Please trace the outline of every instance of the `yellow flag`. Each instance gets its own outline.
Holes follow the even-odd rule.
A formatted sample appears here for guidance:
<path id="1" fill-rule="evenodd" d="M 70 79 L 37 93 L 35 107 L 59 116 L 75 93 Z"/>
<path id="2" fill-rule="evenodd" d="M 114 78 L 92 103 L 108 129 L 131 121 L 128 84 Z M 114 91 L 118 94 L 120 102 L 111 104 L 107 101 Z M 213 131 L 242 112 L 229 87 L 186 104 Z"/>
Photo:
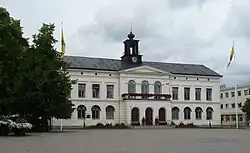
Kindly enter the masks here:
<path id="1" fill-rule="evenodd" d="M 61 53 L 63 57 L 65 53 L 66 44 L 65 43 L 63 31 L 63 29 L 62 27 L 61 34 Z"/>
<path id="2" fill-rule="evenodd" d="M 227 68 L 229 67 L 231 63 L 234 56 L 234 42 L 231 50 L 231 52 L 229 62 Z"/>

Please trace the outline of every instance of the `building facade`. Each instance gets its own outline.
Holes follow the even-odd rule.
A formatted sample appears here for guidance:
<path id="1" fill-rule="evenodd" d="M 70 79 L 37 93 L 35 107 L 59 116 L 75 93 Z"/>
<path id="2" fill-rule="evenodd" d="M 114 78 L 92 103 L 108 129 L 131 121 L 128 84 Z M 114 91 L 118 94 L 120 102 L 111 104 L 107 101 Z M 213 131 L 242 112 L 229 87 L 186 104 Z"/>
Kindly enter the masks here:
<path id="1" fill-rule="evenodd" d="M 71 97 L 75 109 L 70 119 L 62 121 L 63 126 L 72 126 L 95 125 L 98 123 L 110 123 L 114 124 L 119 123 L 123 123 L 129 125 L 140 125 L 143 117 L 148 125 L 153 125 L 155 118 L 158 118 L 160 124 L 165 124 L 169 121 L 174 121 L 177 125 L 181 122 L 186 123 L 193 123 L 197 125 L 208 125 L 210 121 L 212 125 L 217 125 L 221 123 L 220 104 L 220 83 L 222 76 L 210 69 L 202 65 L 155 62 L 143 61 L 142 57 L 139 53 L 139 40 L 134 39 L 135 35 L 130 33 L 124 42 L 124 53 L 120 60 L 116 59 L 95 58 L 87 57 L 65 56 L 65 60 L 70 64 L 68 71 L 72 80 L 77 80 L 77 84 L 73 85 Z M 54 120 L 52 125 L 60 125 L 60 120 Z"/>
<path id="2" fill-rule="evenodd" d="M 245 114 L 242 112 L 241 107 L 244 105 L 247 98 L 250 98 L 250 85 L 245 85 L 243 86 L 238 86 L 236 91 L 238 92 L 236 93 L 235 93 L 235 89 L 234 87 L 230 87 L 222 86 L 221 89 L 220 97 L 221 99 L 221 106 L 220 104 L 221 112 L 221 120 L 223 125 L 235 125 L 236 123 L 236 108 L 238 112 L 238 118 L 239 124 L 244 124 L 246 120 L 245 119 Z M 235 105 L 235 96 L 236 94 L 236 104 L 238 105 Z"/>

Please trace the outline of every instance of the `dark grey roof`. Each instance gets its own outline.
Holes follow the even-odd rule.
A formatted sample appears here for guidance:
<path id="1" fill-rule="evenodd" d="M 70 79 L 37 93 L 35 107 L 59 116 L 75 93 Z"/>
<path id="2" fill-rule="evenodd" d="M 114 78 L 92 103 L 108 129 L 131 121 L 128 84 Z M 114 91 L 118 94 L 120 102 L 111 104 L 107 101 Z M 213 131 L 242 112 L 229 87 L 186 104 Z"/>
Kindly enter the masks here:
<path id="1" fill-rule="evenodd" d="M 98 58 L 88 57 L 70 56 L 66 56 L 65 55 L 64 60 L 70 64 L 69 68 L 76 69 L 86 69 L 97 70 L 116 71 L 123 70 L 129 68 L 136 67 L 139 65 L 134 65 L 128 64 L 122 61 L 117 59 Z M 193 64 L 187 64 L 171 63 L 157 62 L 143 61 L 142 65 L 146 65 L 151 67 L 175 74 L 190 75 L 211 76 L 213 76 L 222 77 L 222 76 L 214 71 L 203 65 Z"/>
<path id="2" fill-rule="evenodd" d="M 250 84 L 245 84 L 247 85 L 237 85 L 237 90 L 244 88 L 249 88 L 250 90 Z M 221 91 L 226 91 L 233 90 L 236 88 L 231 86 L 230 87 L 226 87 L 219 90 Z"/>

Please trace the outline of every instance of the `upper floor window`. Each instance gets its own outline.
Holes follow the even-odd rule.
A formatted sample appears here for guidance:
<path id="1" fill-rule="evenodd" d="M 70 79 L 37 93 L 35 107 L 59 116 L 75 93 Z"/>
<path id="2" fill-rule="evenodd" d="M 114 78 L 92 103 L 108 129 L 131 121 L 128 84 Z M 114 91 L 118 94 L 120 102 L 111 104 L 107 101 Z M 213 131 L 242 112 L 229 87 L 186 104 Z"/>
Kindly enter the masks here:
<path id="1" fill-rule="evenodd" d="M 234 97 L 235 96 L 235 92 L 231 92 L 231 97 Z"/>
<path id="2" fill-rule="evenodd" d="M 172 87 L 172 99 L 174 100 L 178 100 L 178 87 Z"/>
<path id="3" fill-rule="evenodd" d="M 238 107 L 241 108 L 242 106 L 242 104 L 240 103 L 238 103 Z"/>
<path id="4" fill-rule="evenodd" d="M 238 92 L 238 96 L 241 96 L 241 91 L 236 91 Z"/>
<path id="5" fill-rule="evenodd" d="M 98 84 L 92 84 L 92 94 L 93 98 L 99 98 L 100 96 L 100 85 Z"/>
<path id="6" fill-rule="evenodd" d="M 244 95 L 249 95 L 250 91 L 250 89 L 246 90 L 244 90 Z"/>
<path id="7" fill-rule="evenodd" d="M 232 108 L 235 108 L 235 103 L 233 103 L 231 104 Z"/>
<path id="8" fill-rule="evenodd" d="M 154 83 L 154 93 L 157 94 L 161 94 L 162 92 L 162 86 L 161 82 L 157 81 Z M 158 96 L 153 97 L 156 99 L 160 99 L 162 97 Z"/>
<path id="9" fill-rule="evenodd" d="M 157 94 L 161 94 L 162 92 L 162 87 L 161 82 L 157 81 L 154 83 L 154 93 Z"/>
<path id="10" fill-rule="evenodd" d="M 149 83 L 148 82 L 144 80 L 143 82 L 142 80 L 141 87 L 141 93 L 147 94 L 148 92 L 149 94 Z M 145 97 L 147 100 L 148 96 L 142 96 L 143 100 Z"/>
<path id="11" fill-rule="evenodd" d="M 184 90 L 184 100 L 190 100 L 190 88 L 189 87 L 185 87 Z"/>
<path id="12" fill-rule="evenodd" d="M 112 99 L 114 98 L 114 85 L 107 85 L 107 98 Z"/>
<path id="13" fill-rule="evenodd" d="M 78 86 L 78 97 L 84 98 L 85 97 L 86 85 L 86 84 L 79 83 Z"/>
<path id="14" fill-rule="evenodd" d="M 201 88 L 195 88 L 195 99 L 197 100 L 201 100 Z"/>
<path id="15" fill-rule="evenodd" d="M 220 96 L 221 100 L 223 97 L 223 93 L 221 93 Z"/>
<path id="16" fill-rule="evenodd" d="M 226 98 L 230 97 L 229 96 L 228 92 L 226 92 L 225 95 Z"/>
<path id="17" fill-rule="evenodd" d="M 206 100 L 208 101 L 212 101 L 212 89 L 211 88 L 207 88 L 206 91 Z"/>
<path id="18" fill-rule="evenodd" d="M 142 80 L 141 87 L 141 93 L 149 93 L 149 83 L 148 82 L 144 80 L 143 82 Z"/>
<path id="19" fill-rule="evenodd" d="M 128 93 L 136 93 L 136 84 L 134 80 L 130 80 L 128 83 Z"/>
<path id="20" fill-rule="evenodd" d="M 223 109 L 223 104 L 222 105 L 221 103 L 220 108 Z"/>
<path id="21" fill-rule="evenodd" d="M 225 104 L 225 108 L 228 108 L 228 104 Z"/>

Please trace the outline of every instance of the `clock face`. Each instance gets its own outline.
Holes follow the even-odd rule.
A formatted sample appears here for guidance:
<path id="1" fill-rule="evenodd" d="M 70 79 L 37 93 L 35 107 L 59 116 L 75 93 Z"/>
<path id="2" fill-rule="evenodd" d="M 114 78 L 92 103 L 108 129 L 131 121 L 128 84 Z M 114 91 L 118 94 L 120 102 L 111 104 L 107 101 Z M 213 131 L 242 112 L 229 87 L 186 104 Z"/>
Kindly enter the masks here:
<path id="1" fill-rule="evenodd" d="M 135 57 L 132 57 L 132 62 L 135 63 L 137 62 L 137 57 L 133 56 Z"/>

